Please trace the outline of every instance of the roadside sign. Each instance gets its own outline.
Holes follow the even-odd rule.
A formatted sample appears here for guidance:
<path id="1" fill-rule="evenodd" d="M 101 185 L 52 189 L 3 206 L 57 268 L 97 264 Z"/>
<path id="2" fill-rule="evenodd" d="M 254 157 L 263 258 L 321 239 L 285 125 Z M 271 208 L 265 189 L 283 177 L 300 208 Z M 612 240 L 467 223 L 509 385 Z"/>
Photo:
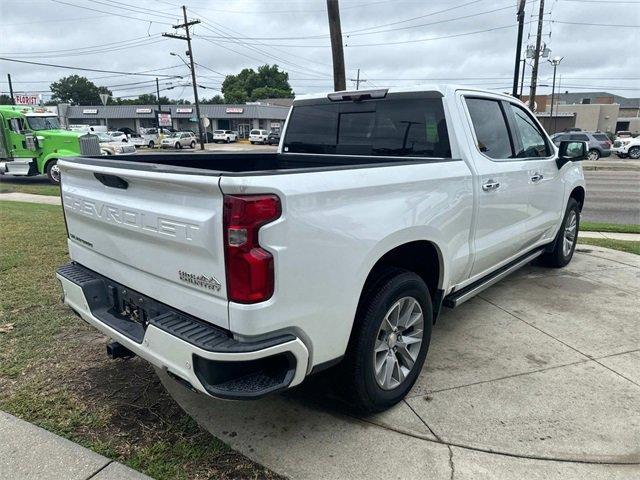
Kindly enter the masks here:
<path id="1" fill-rule="evenodd" d="M 202 123 L 204 128 L 208 128 L 209 127 L 211 123 L 209 119 L 210 118 L 204 117 L 202 119 Z"/>
<path id="2" fill-rule="evenodd" d="M 161 127 L 171 127 L 172 125 L 171 113 L 164 113 L 160 112 L 159 114 L 158 112 L 158 125 Z"/>
<path id="3" fill-rule="evenodd" d="M 38 105 L 39 101 L 38 95 L 34 94 L 14 94 L 15 105 Z"/>
<path id="4" fill-rule="evenodd" d="M 110 95 L 105 93 L 100 93 L 102 94 L 99 94 L 101 101 L 102 102 L 105 107 L 107 103 L 109 98 L 110 98 Z"/>

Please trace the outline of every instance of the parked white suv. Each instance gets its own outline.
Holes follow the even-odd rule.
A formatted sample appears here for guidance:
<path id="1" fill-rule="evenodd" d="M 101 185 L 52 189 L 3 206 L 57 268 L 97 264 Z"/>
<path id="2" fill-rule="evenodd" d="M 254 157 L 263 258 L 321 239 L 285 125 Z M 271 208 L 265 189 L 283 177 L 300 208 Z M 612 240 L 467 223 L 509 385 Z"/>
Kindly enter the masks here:
<path id="1" fill-rule="evenodd" d="M 189 147 L 195 149 L 197 142 L 194 132 L 175 132 L 162 139 L 160 145 L 163 149 L 167 148 L 171 148 L 180 149 L 184 147 Z"/>
<path id="2" fill-rule="evenodd" d="M 226 143 L 237 142 L 237 134 L 230 130 L 215 130 L 213 133 L 213 139 L 214 143 L 224 142 Z"/>
<path id="3" fill-rule="evenodd" d="M 113 357 L 137 354 L 199 392 L 226 399 L 256 398 L 300 384 L 307 376 L 336 364 L 335 377 L 354 406 L 365 411 L 380 411 L 400 401 L 412 387 L 424 363 L 434 324 L 442 307 L 454 308 L 535 258 L 550 267 L 564 267 L 573 257 L 586 190 L 581 164 L 587 153 L 586 142 L 565 141 L 556 148 L 528 108 L 510 96 L 462 87 L 447 86 L 418 90 L 375 90 L 332 93 L 295 99 L 277 153 L 230 153 L 195 155 L 145 155 L 137 162 L 112 157 L 59 159 L 71 262 L 57 270 L 67 304 L 84 319 L 114 340 L 108 347 Z"/>
<path id="4" fill-rule="evenodd" d="M 612 150 L 619 158 L 626 158 L 628 157 L 635 160 L 640 159 L 640 137 L 624 137 L 620 136 L 615 139 Z"/>
<path id="5" fill-rule="evenodd" d="M 249 138 L 251 144 L 254 144 L 259 143 L 266 144 L 268 140 L 268 133 L 266 130 L 254 129 L 250 131 Z"/>

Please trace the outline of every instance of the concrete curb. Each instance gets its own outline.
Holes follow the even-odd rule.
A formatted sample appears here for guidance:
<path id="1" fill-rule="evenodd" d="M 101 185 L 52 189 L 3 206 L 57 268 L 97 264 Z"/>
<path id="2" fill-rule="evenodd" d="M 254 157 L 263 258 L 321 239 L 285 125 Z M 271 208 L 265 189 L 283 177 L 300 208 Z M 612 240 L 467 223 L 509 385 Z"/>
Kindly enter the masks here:
<path id="1" fill-rule="evenodd" d="M 0 411 L 0 479 L 40 480 L 123 480 L 154 480 L 149 477 L 70 441 L 4 412 Z"/>

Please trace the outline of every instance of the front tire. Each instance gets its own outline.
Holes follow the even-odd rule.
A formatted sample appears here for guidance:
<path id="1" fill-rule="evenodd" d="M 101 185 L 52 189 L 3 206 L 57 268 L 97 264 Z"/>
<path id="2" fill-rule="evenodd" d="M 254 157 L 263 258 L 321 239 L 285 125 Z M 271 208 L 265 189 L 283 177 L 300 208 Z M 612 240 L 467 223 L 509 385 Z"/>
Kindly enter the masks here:
<path id="1" fill-rule="evenodd" d="M 148 148 L 152 149 L 156 146 L 155 145 L 154 141 L 150 141 L 148 145 Z"/>
<path id="2" fill-rule="evenodd" d="M 542 255 L 541 260 L 544 266 L 555 268 L 561 268 L 567 265 L 571 260 L 573 256 L 577 242 L 579 230 L 580 218 L 580 210 L 578 202 L 574 198 L 570 198 L 568 204 L 563 221 L 554 243 L 553 250 L 549 251 Z"/>
<path id="3" fill-rule="evenodd" d="M 629 158 L 633 159 L 635 160 L 640 159 L 640 147 L 634 146 L 629 149 L 628 154 Z"/>
<path id="4" fill-rule="evenodd" d="M 175 146 L 174 144 L 175 149 L 181 149 L 182 147 L 181 143 L 177 142 L 176 142 Z"/>
<path id="5" fill-rule="evenodd" d="M 55 185 L 60 185 L 60 178 L 61 176 L 59 167 L 57 164 L 57 160 L 52 160 L 47 163 L 46 168 L 46 174 L 50 182 Z"/>
<path id="6" fill-rule="evenodd" d="M 433 315 L 432 305 L 427 286 L 417 274 L 398 269 L 384 271 L 364 294 L 358 309 L 352 335 L 342 368 L 343 391 L 357 411 L 369 413 L 386 410 L 403 399 L 417 380 L 425 360 L 430 340 Z"/>

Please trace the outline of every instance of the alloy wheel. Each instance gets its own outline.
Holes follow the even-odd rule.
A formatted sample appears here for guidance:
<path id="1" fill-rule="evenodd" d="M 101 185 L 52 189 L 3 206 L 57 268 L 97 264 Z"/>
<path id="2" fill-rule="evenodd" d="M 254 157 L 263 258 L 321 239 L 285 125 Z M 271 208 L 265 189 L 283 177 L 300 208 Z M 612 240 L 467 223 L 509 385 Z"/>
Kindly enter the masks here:
<path id="1" fill-rule="evenodd" d="M 563 238 L 563 254 L 565 258 L 569 256 L 576 240 L 577 234 L 577 215 L 575 210 L 571 210 L 565 226 Z"/>
<path id="2" fill-rule="evenodd" d="M 384 317 L 379 328 L 375 342 L 373 356 L 374 372 L 377 384 L 384 390 L 391 390 L 401 385 L 411 372 L 419 355 L 424 333 L 424 317 L 422 308 L 417 300 L 412 297 L 403 297 L 393 304 Z"/>
<path id="3" fill-rule="evenodd" d="M 51 177 L 56 183 L 60 183 L 60 176 L 61 178 L 60 169 L 59 167 L 56 162 L 56 164 L 52 165 L 50 171 Z"/>

